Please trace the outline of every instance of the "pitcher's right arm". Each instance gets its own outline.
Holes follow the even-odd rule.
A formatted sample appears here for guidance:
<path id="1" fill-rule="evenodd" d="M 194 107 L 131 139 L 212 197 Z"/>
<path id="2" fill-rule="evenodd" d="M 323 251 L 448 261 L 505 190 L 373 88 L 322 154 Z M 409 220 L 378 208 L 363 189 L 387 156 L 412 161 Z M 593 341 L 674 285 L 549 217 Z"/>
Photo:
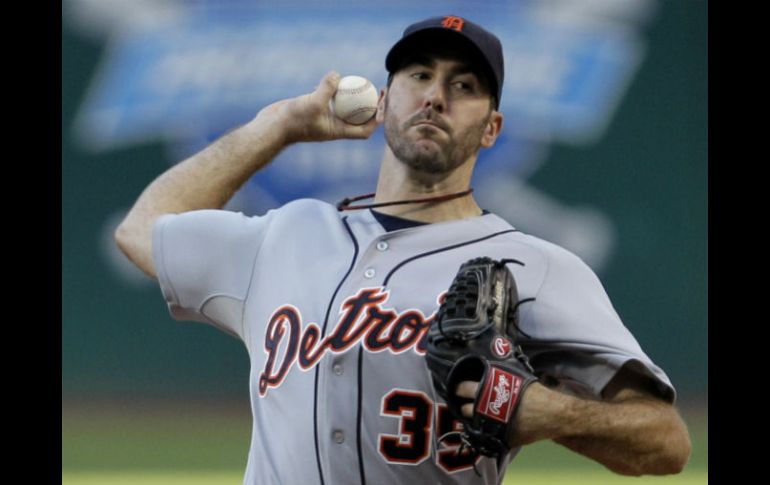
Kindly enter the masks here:
<path id="1" fill-rule="evenodd" d="M 322 141 L 346 138 L 368 138 L 378 126 L 374 118 L 364 125 L 350 125 L 335 117 L 328 104 L 336 91 L 340 78 L 338 73 L 330 72 L 323 79 L 315 91 L 298 97 L 279 101 L 264 108 L 251 121 L 223 136 L 201 151 L 171 168 L 159 176 L 144 190 L 115 233 L 116 244 L 134 264 L 152 278 L 157 278 L 152 255 L 152 230 L 155 222 L 161 215 L 204 209 L 220 209 L 251 176 L 270 162 L 286 147 L 294 143 L 306 141 Z"/>

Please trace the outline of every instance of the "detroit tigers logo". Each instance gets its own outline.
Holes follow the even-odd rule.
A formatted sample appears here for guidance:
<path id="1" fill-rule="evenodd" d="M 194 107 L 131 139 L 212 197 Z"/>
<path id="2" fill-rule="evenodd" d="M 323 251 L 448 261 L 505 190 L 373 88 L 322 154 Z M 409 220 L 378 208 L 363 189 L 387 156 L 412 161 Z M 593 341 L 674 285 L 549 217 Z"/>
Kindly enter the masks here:
<path id="1" fill-rule="evenodd" d="M 464 24 L 464 20 L 460 17 L 454 16 L 445 16 L 442 22 L 442 25 L 444 28 L 451 29 L 461 32 L 463 28 Z"/>
<path id="2" fill-rule="evenodd" d="M 493 353 L 500 358 L 504 358 L 510 355 L 512 351 L 512 347 L 511 342 L 507 339 L 503 337 L 498 336 L 493 340 L 491 345 Z"/>
<path id="3" fill-rule="evenodd" d="M 420 354 L 425 354 L 427 333 L 436 313 L 426 316 L 418 310 L 409 310 L 399 313 L 385 307 L 389 292 L 380 287 L 361 289 L 357 294 L 345 300 L 342 305 L 338 321 L 333 326 L 325 338 L 318 324 L 311 322 L 303 327 L 302 317 L 299 309 L 291 305 L 283 305 L 273 313 L 266 328 L 264 349 L 268 357 L 259 379 L 259 395 L 264 398 L 270 388 L 275 388 L 281 385 L 295 364 L 303 371 L 311 369 L 328 353 L 342 353 L 360 342 L 367 351 L 401 353 L 411 349 Z M 439 305 L 443 297 L 443 293 L 438 299 Z"/>

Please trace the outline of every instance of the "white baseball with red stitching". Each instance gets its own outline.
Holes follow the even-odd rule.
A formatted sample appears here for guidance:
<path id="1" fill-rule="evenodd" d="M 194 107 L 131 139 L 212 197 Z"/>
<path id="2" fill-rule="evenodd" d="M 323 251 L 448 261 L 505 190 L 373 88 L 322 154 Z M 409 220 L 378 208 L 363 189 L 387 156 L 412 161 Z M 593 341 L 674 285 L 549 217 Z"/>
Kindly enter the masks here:
<path id="1" fill-rule="evenodd" d="M 341 79 L 333 99 L 333 107 L 335 115 L 348 123 L 357 125 L 367 123 L 375 114 L 377 106 L 378 96 L 377 90 L 369 80 L 363 77 L 357 76 L 346 76 Z"/>

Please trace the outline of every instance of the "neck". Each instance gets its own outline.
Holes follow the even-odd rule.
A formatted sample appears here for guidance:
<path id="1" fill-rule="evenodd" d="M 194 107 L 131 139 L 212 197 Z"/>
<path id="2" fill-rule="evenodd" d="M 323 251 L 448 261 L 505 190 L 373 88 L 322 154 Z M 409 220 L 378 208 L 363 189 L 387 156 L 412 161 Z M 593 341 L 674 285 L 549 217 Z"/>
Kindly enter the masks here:
<path id="1" fill-rule="evenodd" d="M 429 174 L 415 171 L 395 158 L 390 150 L 386 148 L 386 152 L 381 165 L 374 203 L 411 199 L 416 199 L 455 193 L 467 190 L 470 186 L 470 180 L 475 159 L 469 160 L 450 173 L 444 174 Z M 441 202 L 430 202 L 388 206 L 374 209 L 382 213 L 417 221 L 431 223 L 479 216 L 482 212 L 472 195 L 465 196 Z"/>

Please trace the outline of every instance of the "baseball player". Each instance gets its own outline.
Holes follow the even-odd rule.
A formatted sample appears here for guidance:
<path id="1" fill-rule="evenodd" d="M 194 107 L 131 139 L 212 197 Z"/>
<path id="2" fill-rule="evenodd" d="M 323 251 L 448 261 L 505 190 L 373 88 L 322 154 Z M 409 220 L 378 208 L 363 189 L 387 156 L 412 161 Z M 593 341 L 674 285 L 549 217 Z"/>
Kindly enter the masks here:
<path id="1" fill-rule="evenodd" d="M 523 445 L 549 438 L 624 475 L 679 473 L 689 458 L 690 444 L 687 430 L 673 405 L 676 393 L 665 373 L 649 359 L 618 317 L 598 278 L 580 259 L 563 248 L 524 233 L 476 204 L 469 186 L 479 150 L 494 146 L 504 123 L 499 110 L 504 74 L 502 47 L 497 37 L 466 18 L 443 16 L 423 20 L 408 27 L 386 56 L 387 86 L 381 90 L 376 116 L 364 125 L 350 125 L 334 117 L 328 106 L 341 76 L 329 72 L 314 92 L 266 106 L 250 121 L 159 176 L 144 191 L 116 232 L 117 244 L 139 268 L 158 281 L 173 318 L 210 324 L 244 342 L 250 358 L 250 395 L 254 423 L 244 484 L 501 483 L 507 466 Z M 521 342 L 537 377 L 520 398 L 507 452 L 495 459 L 479 453 L 457 436 L 461 421 L 436 392 L 425 360 L 427 335 L 459 265 L 478 255 L 505 261 L 518 286 Z M 220 210 L 242 184 L 287 146 L 299 142 L 368 137 L 383 123 L 387 142 L 372 205 L 358 202 L 366 197 L 348 198 L 336 206 L 318 200 L 300 199 L 256 217 Z M 465 380 L 453 392 L 469 400 L 462 413 L 470 416 L 479 381 Z"/>

